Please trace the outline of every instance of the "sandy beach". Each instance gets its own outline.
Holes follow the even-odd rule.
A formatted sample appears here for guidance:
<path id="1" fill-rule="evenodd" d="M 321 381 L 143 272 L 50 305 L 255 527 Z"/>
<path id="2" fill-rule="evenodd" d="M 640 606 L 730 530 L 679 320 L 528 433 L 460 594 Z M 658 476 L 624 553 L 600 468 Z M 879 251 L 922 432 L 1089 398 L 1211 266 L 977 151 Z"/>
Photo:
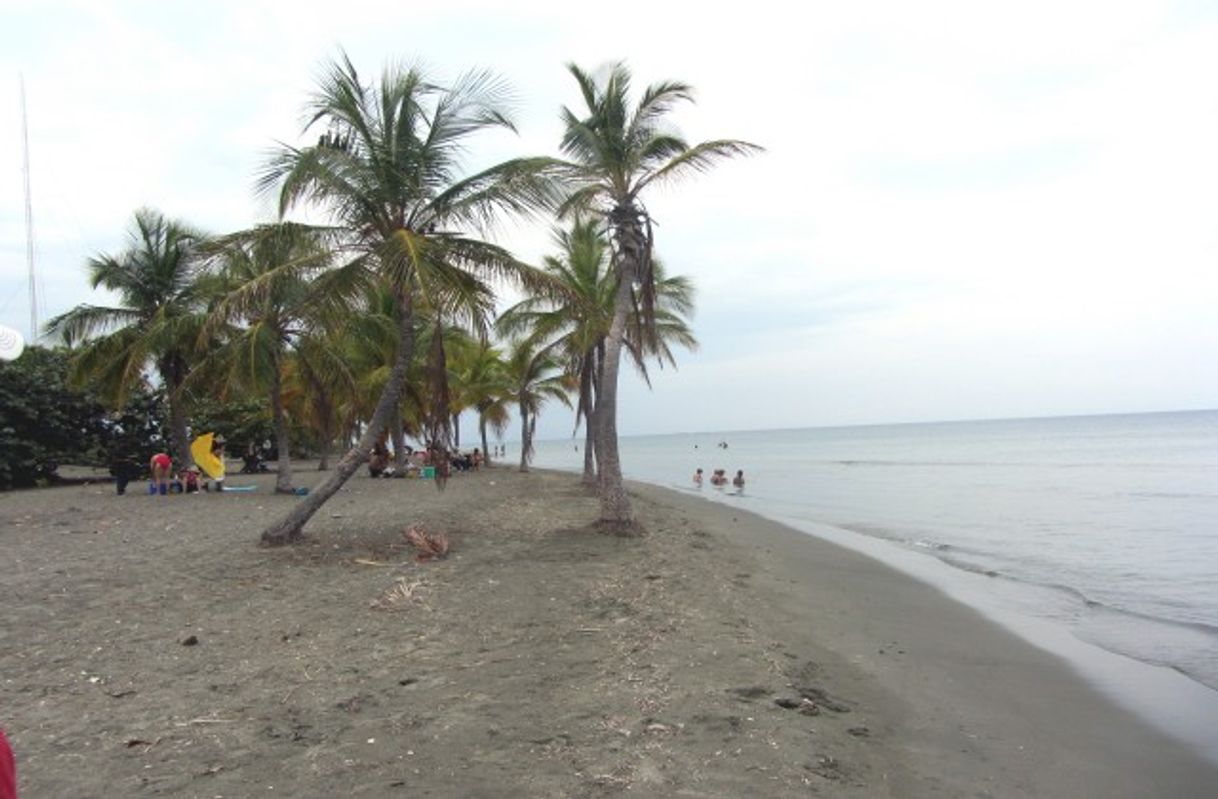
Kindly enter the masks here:
<path id="1" fill-rule="evenodd" d="M 1063 664 L 925 585 L 861 555 L 729 507 L 651 487 L 631 486 L 647 537 L 625 541 L 591 532 L 597 502 L 571 475 L 498 468 L 453 478 L 443 493 L 421 481 L 355 479 L 314 519 L 301 546 L 270 551 L 256 546 L 259 529 L 297 499 L 272 494 L 273 475 L 231 479 L 258 491 L 181 497 L 115 496 L 112 485 L 96 484 L 0 494 L 0 721 L 16 749 L 22 797 L 502 796 L 1204 797 L 1218 784 L 1218 768 L 1107 701 Z M 401 532 L 413 523 L 449 536 L 453 552 L 442 562 L 417 563 Z M 308 486 L 319 474 L 302 470 L 297 482 Z"/>

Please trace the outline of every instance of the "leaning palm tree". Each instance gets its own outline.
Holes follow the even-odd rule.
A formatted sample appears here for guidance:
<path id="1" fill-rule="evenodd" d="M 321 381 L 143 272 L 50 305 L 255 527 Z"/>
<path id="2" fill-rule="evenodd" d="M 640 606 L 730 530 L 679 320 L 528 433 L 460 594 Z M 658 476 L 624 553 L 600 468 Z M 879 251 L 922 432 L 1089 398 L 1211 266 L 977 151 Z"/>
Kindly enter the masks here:
<path id="1" fill-rule="evenodd" d="M 209 355 L 210 369 L 218 377 L 221 387 L 238 387 L 268 397 L 278 454 L 276 492 L 293 493 L 290 444 L 284 398 L 284 379 L 290 354 L 305 340 L 322 335 L 324 318 L 319 310 L 320 304 L 312 301 L 312 278 L 327 268 L 332 257 L 324 235 L 314 228 L 286 222 L 261 226 L 225 237 L 207 249 L 219 267 L 218 277 L 225 297 L 211 310 L 204 336 L 225 327 L 224 343 Z"/>
<path id="2" fill-rule="evenodd" d="M 614 64 L 600 82 L 574 64 L 568 66 L 580 89 L 585 108 L 579 113 L 563 108 L 565 132 L 560 145 L 575 189 L 565 207 L 592 211 L 603 218 L 611 231 L 613 267 L 617 280 L 614 310 L 607 337 L 594 416 L 596 448 L 600 472 L 600 522 L 606 530 L 629 535 L 637 529 L 622 481 L 616 429 L 618 372 L 631 310 L 637 305 L 640 341 L 654 340 L 655 276 L 652 257 L 653 247 L 652 222 L 641 196 L 650 186 L 705 170 L 724 159 L 758 152 L 760 147 L 738 140 L 709 140 L 692 146 L 670 129 L 666 118 L 678 103 L 693 100 L 692 88 L 681 82 L 662 82 L 648 86 L 635 106 L 630 105 L 630 73 L 624 64 Z"/>
<path id="3" fill-rule="evenodd" d="M 170 442 L 175 459 L 185 466 L 191 465 L 183 387 L 198 359 L 197 348 L 207 298 L 200 279 L 204 269 L 197 253 L 204 236 L 197 230 L 148 208 L 136 211 L 127 249 L 117 255 L 100 255 L 87 262 L 92 288 L 102 287 L 118 294 L 118 306 L 80 305 L 48 321 L 47 330 L 70 345 L 78 345 L 72 359 L 72 378 L 79 383 L 89 381 L 116 406 L 121 406 L 129 391 L 144 381 L 145 369 L 151 364 L 165 391 L 170 413 Z"/>
<path id="4" fill-rule="evenodd" d="M 340 460 L 333 473 L 290 513 L 262 533 L 264 544 L 280 544 L 298 538 L 305 523 L 349 478 L 364 460 L 399 406 L 405 378 L 414 354 L 414 327 L 417 307 L 476 326 L 493 300 L 487 277 L 521 277 L 528 270 L 505 250 L 475 237 L 501 211 L 528 212 L 555 202 L 549 183 L 536 178 L 547 159 L 507 162 L 462 180 L 459 162 L 471 135 L 488 129 L 513 127 L 503 109 L 507 95 L 502 84 L 486 73 L 472 73 L 446 88 L 429 81 L 419 69 L 391 65 L 374 84 L 365 82 L 345 54 L 329 66 L 307 108 L 305 131 L 320 129 L 316 144 L 301 147 L 281 146 L 266 165 L 258 182 L 261 190 L 278 194 L 281 215 L 302 204 L 315 205 L 348 233 L 346 247 L 353 259 L 327 275 L 329 296 L 354 298 L 378 282 L 393 294 L 398 342 L 393 362 L 370 421 L 355 447 Z"/>
<path id="5" fill-rule="evenodd" d="M 505 363 L 506 378 L 519 414 L 521 425 L 521 456 L 519 471 L 526 472 L 533 455 L 533 441 L 537 418 L 543 406 L 551 399 L 555 399 L 570 407 L 569 392 L 574 383 L 563 373 L 560 363 L 548 348 L 540 347 L 534 338 L 525 338 L 514 342 Z"/>

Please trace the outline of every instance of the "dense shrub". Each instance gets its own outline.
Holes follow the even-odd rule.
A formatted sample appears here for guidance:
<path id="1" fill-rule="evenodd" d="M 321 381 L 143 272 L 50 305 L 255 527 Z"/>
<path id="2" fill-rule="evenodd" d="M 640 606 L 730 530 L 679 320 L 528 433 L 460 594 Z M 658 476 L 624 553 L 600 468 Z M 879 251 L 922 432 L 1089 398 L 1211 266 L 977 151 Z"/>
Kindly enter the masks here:
<path id="1" fill-rule="evenodd" d="M 145 390 L 135 393 L 126 407 L 117 413 L 108 411 L 90 392 L 71 389 L 68 383 L 68 354 L 65 350 L 31 346 L 14 362 L 0 362 L 0 489 L 32 486 L 54 481 L 59 464 L 109 465 L 119 458 L 145 464 L 161 438 L 162 417 L 159 399 Z"/>

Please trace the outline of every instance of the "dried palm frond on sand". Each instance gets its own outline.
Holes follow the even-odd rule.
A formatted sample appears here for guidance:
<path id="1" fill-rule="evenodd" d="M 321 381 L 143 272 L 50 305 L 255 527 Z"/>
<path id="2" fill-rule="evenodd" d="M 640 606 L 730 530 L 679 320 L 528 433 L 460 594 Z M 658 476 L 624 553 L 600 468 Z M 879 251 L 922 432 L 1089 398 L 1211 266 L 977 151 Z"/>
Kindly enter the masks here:
<path id="1" fill-rule="evenodd" d="M 417 551 L 416 560 L 423 562 L 435 559 L 441 559 L 447 556 L 449 549 L 449 541 L 443 533 L 427 534 L 419 524 L 413 524 L 403 532 L 403 536 Z"/>
<path id="2" fill-rule="evenodd" d="M 420 581 L 409 582 L 404 578 L 400 578 L 393 586 L 385 591 L 376 599 L 371 602 L 370 606 L 374 608 L 388 610 L 405 603 L 412 603 L 420 600 L 419 591 L 424 582 Z"/>

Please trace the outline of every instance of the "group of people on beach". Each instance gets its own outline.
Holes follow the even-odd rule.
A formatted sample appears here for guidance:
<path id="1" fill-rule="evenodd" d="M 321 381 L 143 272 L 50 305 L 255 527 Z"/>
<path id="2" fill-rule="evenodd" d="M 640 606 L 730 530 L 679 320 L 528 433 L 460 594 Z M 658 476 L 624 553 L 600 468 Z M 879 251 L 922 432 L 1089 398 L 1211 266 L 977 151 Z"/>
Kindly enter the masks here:
<path id="1" fill-rule="evenodd" d="M 395 468 L 389 449 L 383 441 L 375 445 L 368 462 L 369 476 L 373 478 L 384 477 L 426 476 L 424 469 L 430 467 L 448 476 L 452 471 L 465 472 L 478 470 L 485 461 L 485 457 L 480 448 L 475 447 L 471 452 L 447 453 L 436 445 L 417 451 L 406 445 L 406 462 L 403 470 L 399 471 Z"/>
<path id="2" fill-rule="evenodd" d="M 726 486 L 729 481 L 725 469 L 714 469 L 708 481 L 714 486 L 719 487 Z M 745 484 L 745 479 L 742 470 L 738 470 L 730 482 L 739 491 L 743 491 Z M 701 487 L 703 483 L 704 477 L 703 469 L 698 467 L 693 476 L 693 481 L 696 486 Z"/>
<path id="3" fill-rule="evenodd" d="M 180 468 L 175 472 L 171 455 L 162 451 L 155 454 L 150 458 L 148 471 L 150 475 L 149 495 L 187 494 L 213 490 L 219 492 L 224 490 L 224 474 L 212 479 L 210 484 L 198 469 L 191 467 Z M 131 479 L 137 475 L 135 469 L 119 468 L 115 472 L 117 494 L 123 495 Z M 211 455 L 222 463 L 225 456 L 225 438 L 217 436 L 212 440 Z"/>

